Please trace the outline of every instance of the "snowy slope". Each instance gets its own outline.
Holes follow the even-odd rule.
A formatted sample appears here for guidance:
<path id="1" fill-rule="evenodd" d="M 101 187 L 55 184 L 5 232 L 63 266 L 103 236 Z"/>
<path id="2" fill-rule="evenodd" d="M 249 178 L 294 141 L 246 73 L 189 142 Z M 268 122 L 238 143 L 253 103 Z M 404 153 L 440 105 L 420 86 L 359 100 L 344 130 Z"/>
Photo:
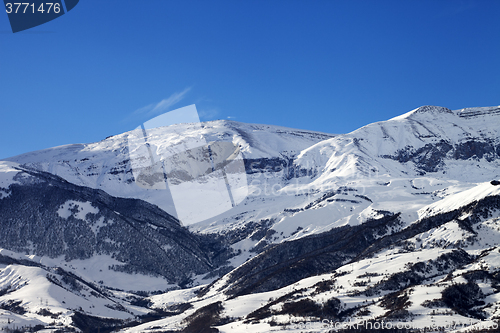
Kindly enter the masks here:
<path id="1" fill-rule="evenodd" d="M 243 251 L 241 260 L 233 259 L 234 264 L 241 263 L 252 254 L 247 251 L 265 243 L 277 243 L 313 234 L 317 234 L 342 225 L 357 225 L 376 215 L 378 211 L 400 212 L 403 222 L 410 223 L 417 219 L 419 210 L 451 194 L 475 187 L 478 183 L 500 178 L 500 115 L 497 108 L 481 108 L 481 114 L 472 109 L 454 111 L 439 107 L 422 107 L 395 118 L 368 125 L 354 132 L 319 142 L 301 151 L 289 166 L 271 166 L 262 172 L 251 174 L 249 178 L 249 198 L 234 209 L 207 221 L 191 226 L 194 231 L 231 234 L 235 230 L 243 230 L 249 222 L 267 226 L 274 235 L 261 238 L 246 238 L 233 245 L 235 249 Z"/>
<path id="2" fill-rule="evenodd" d="M 378 196 L 381 188 L 374 183 L 395 183 L 398 179 L 410 182 L 417 178 L 431 178 L 434 185 L 421 187 L 413 183 L 409 186 L 420 188 L 422 192 L 430 192 L 445 188 L 457 181 L 466 183 L 487 181 L 499 177 L 500 155 L 499 127 L 500 119 L 498 107 L 466 109 L 455 111 L 440 107 L 425 106 L 389 120 L 368 125 L 349 134 L 333 136 L 320 133 L 295 130 L 273 126 L 243 124 L 231 121 L 216 121 L 207 123 L 202 126 L 183 124 L 153 129 L 150 133 L 150 143 L 160 155 L 183 142 L 202 137 L 207 141 L 229 141 L 240 147 L 245 163 L 247 188 L 241 188 L 243 195 L 240 205 L 224 214 L 224 207 L 212 218 L 192 227 L 201 231 L 215 221 L 219 226 L 225 220 L 229 223 L 235 223 L 231 217 L 253 210 L 247 217 L 240 216 L 239 222 L 252 216 L 253 221 L 266 219 L 287 208 L 300 207 L 305 201 L 301 194 L 307 194 L 310 201 L 317 199 L 312 192 L 320 193 L 346 186 L 355 188 L 360 196 L 371 191 Z M 176 217 L 175 205 L 167 191 L 143 188 L 135 184 L 130 159 L 128 140 L 129 134 L 125 133 L 93 144 L 64 146 L 21 155 L 8 160 L 56 174 L 75 184 L 101 189 L 114 196 L 139 198 L 155 204 Z M 379 205 L 385 199 L 379 198 L 374 205 Z M 351 221 L 363 219 L 355 214 Z M 207 205 L 215 206 L 213 202 L 205 200 Z M 388 185 L 389 192 L 393 192 L 393 185 Z M 428 196 L 424 204 L 430 203 Z M 345 208 L 334 207 L 334 211 Z M 187 188 L 184 193 L 190 193 Z"/>
<path id="3" fill-rule="evenodd" d="M 156 205 L 175 216 L 175 208 L 169 195 L 163 191 L 138 187 L 134 180 L 130 159 L 135 156 L 130 154 L 128 141 L 132 132 L 108 138 L 96 143 L 67 145 L 29 153 L 6 159 L 20 164 L 55 174 L 75 184 L 103 190 L 113 196 L 142 199 Z M 245 124 L 232 121 L 211 121 L 200 126 L 196 124 L 181 124 L 153 129 L 150 132 L 149 143 L 156 148 L 157 154 L 163 154 L 171 148 L 201 137 L 207 142 L 214 141 L 229 141 L 239 146 L 245 159 L 274 158 L 284 156 L 293 156 L 313 144 L 334 136 L 328 134 L 297 130 L 276 126 Z"/>
<path id="4" fill-rule="evenodd" d="M 368 125 L 351 133 L 337 136 L 272 126 L 245 124 L 229 121 L 216 121 L 198 125 L 184 124 L 152 129 L 149 141 L 160 153 L 190 140 L 202 137 L 207 141 L 230 141 L 241 147 L 246 169 L 247 195 L 237 206 L 199 223 L 190 225 L 191 230 L 203 233 L 218 234 L 228 238 L 234 251 L 241 253 L 229 262 L 235 268 L 266 246 L 323 232 L 345 225 L 357 225 L 377 215 L 379 211 L 399 212 L 404 223 L 410 223 L 418 218 L 417 211 L 448 195 L 474 187 L 477 183 L 499 178 L 500 154 L 500 115 L 498 107 L 465 109 L 454 111 L 442 107 L 424 106 L 389 120 Z M 93 144 L 64 146 L 17 156 L 1 163 L 13 161 L 56 174 L 73 183 L 101 189 L 115 196 L 139 198 L 155 204 L 169 212 L 175 213 L 173 202 L 166 191 L 141 188 L 134 181 L 128 145 L 129 134 L 125 133 Z M 184 203 L 198 202 L 193 208 L 205 210 L 201 201 L 187 198 Z M 210 200 L 203 203 L 214 206 Z"/>
<path id="5" fill-rule="evenodd" d="M 348 134 L 334 135 L 269 126 L 223 121 L 207 122 L 200 126 L 182 124 L 150 130 L 150 145 L 159 156 L 188 141 L 202 138 L 207 142 L 231 142 L 241 153 L 244 163 L 246 183 L 238 185 L 243 194 L 235 207 L 220 210 L 216 215 L 189 225 L 189 231 L 212 237 L 208 252 L 213 255 L 222 249 L 231 249 L 210 274 L 191 274 L 193 290 L 176 290 L 157 295 L 112 294 L 130 311 L 128 315 L 82 308 L 88 316 L 108 316 L 127 323 L 147 311 L 160 311 L 160 319 L 150 322 L 138 321 L 135 326 L 125 330 L 137 332 L 188 329 L 201 321 L 224 332 L 260 332 L 279 331 L 316 332 L 326 328 L 321 320 L 340 321 L 391 320 L 395 322 L 411 322 L 421 328 L 432 322 L 441 325 L 454 323 L 491 324 L 500 317 L 499 225 L 500 187 L 490 182 L 500 177 L 500 107 L 472 108 L 453 111 L 442 107 L 424 106 L 389 120 L 368 125 Z M 177 209 L 164 190 L 139 187 L 134 180 L 130 150 L 130 132 L 91 144 L 69 145 L 21 155 L 0 162 L 0 204 L 5 203 L 24 176 L 15 168 L 22 166 L 53 173 L 74 184 L 102 190 L 117 197 L 142 199 L 172 213 Z M 2 279 L 2 288 L 18 288 L 17 279 L 38 281 L 45 271 L 68 265 L 72 273 L 95 285 L 103 278 L 105 287 L 114 287 L 107 282 L 116 280 L 115 288 L 132 291 L 134 286 L 149 285 L 140 291 L 166 290 L 174 287 L 161 278 L 108 270 L 104 267 L 116 263 L 111 255 L 69 260 L 47 256 L 29 256 L 37 253 L 14 253 L 1 251 L 6 257 L 29 260 L 41 266 L 20 269 L 18 262 L 2 265 L 1 274 L 15 277 Z M 87 216 L 98 215 L 93 201 L 69 198 L 53 209 L 57 219 L 85 220 Z M 21 304 L 30 310 L 25 315 L 10 311 L 11 301 L 30 298 L 16 290 L 0 297 L 5 312 L 0 321 L 11 316 L 20 322 L 46 325 L 47 321 L 36 313 L 33 301 Z M 53 311 L 67 311 L 66 321 L 76 312 L 59 301 L 52 304 Z M 96 221 L 86 221 L 95 235 L 102 226 Z M 43 289 L 56 288 L 42 279 L 38 284 Z M 193 181 L 194 186 L 209 182 L 210 177 Z M 61 299 L 44 290 L 47 299 Z M 94 302 L 89 296 L 85 301 L 76 298 L 75 303 Z M 131 308 L 130 298 L 142 308 Z M 193 207 L 204 207 L 191 198 Z M 452 299 L 463 299 L 464 304 L 453 303 Z M 469 326 L 449 331 L 465 331 Z M 309 313 L 296 310 L 309 307 Z M 191 172 L 204 173 L 202 167 Z M 105 306 L 99 299 L 97 308 Z"/>
<path id="6" fill-rule="evenodd" d="M 0 298 L 0 324 L 2 328 L 26 328 L 38 325 L 42 327 L 57 329 L 63 329 L 74 325 L 73 321 L 75 315 L 96 316 L 103 318 L 112 318 L 124 321 L 133 319 L 137 316 L 147 314 L 151 310 L 132 305 L 124 298 L 126 294 L 114 293 L 104 287 L 88 282 L 73 274 L 60 268 L 44 266 L 26 256 L 6 250 L 0 250 L 0 283 L 2 287 L 2 292 Z"/>
<path id="7" fill-rule="evenodd" d="M 500 186 L 491 184 L 493 182 L 487 182 L 465 191 L 460 192 L 449 196 L 444 199 L 423 208 L 419 212 L 419 218 L 423 218 L 441 213 L 455 210 L 463 206 L 465 206 L 489 196 L 496 196 L 500 195 Z"/>
<path id="8" fill-rule="evenodd" d="M 439 211 L 425 210 L 429 214 L 395 234 L 406 235 L 404 241 L 389 243 L 369 256 L 359 256 L 354 260 L 339 264 L 333 272 L 307 277 L 274 290 L 237 295 L 231 293 L 233 271 L 209 286 L 206 291 L 187 300 L 193 307 L 175 316 L 125 330 L 123 332 L 154 332 L 160 329 L 167 330 L 192 329 L 201 327 L 197 318 L 204 318 L 205 327 L 215 327 L 221 332 L 268 332 L 277 331 L 300 332 L 324 332 L 354 323 L 355 327 L 369 332 L 387 323 L 386 329 L 396 327 L 410 328 L 417 332 L 468 332 L 472 329 L 483 329 L 487 332 L 498 332 L 500 313 L 500 198 L 497 186 L 485 182 L 474 188 L 454 195 L 454 207 L 449 206 L 451 196 L 430 206 L 447 208 Z M 452 210 L 459 210 L 469 206 L 472 192 L 478 194 L 472 199 L 478 203 L 466 218 L 458 212 L 462 219 L 458 222 L 446 214 Z M 413 227 L 419 223 L 427 226 L 420 232 Z M 167 293 L 161 297 L 165 305 L 170 299 Z M 264 253 L 251 260 L 257 262 Z"/>

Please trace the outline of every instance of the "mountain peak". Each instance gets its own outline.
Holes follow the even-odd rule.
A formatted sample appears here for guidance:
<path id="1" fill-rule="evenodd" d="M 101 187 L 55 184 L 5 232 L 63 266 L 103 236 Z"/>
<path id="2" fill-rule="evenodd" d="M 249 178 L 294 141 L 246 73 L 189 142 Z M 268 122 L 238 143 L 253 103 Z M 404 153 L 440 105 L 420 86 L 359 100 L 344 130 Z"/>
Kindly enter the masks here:
<path id="1" fill-rule="evenodd" d="M 416 115 L 429 114 L 427 115 L 448 114 L 455 115 L 455 112 L 445 107 L 430 105 L 425 105 L 417 108 L 413 110 L 403 114 L 395 117 L 389 120 L 400 120 L 408 118 L 413 116 Z"/>
<path id="2" fill-rule="evenodd" d="M 430 105 L 425 105 L 413 110 L 413 113 L 452 113 L 453 115 L 453 111 L 445 107 L 436 106 Z"/>

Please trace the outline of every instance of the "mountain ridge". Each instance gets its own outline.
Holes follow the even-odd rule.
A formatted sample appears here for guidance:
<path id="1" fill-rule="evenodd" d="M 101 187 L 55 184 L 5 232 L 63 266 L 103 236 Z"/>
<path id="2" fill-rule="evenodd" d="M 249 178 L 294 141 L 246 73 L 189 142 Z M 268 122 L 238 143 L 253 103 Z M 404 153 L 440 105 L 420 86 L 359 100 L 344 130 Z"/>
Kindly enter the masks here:
<path id="1" fill-rule="evenodd" d="M 330 322 L 390 321 L 415 325 L 415 332 L 426 329 L 430 317 L 440 326 L 471 321 L 467 328 L 498 324 L 500 317 L 500 187 L 495 180 L 500 180 L 500 107 L 453 109 L 425 105 L 392 119 L 367 125 L 352 132 L 337 135 L 228 121 L 214 121 L 197 126 L 184 124 L 152 130 L 151 143 L 159 153 L 192 138 L 202 137 L 207 141 L 229 141 L 241 149 L 249 194 L 238 205 L 204 221 L 185 226 L 171 213 L 163 191 L 142 189 L 135 185 L 125 133 L 93 144 L 64 146 L 26 154 L 0 161 L 0 216 L 4 227 L 0 241 L 0 288 L 0 320 L 11 315 L 21 322 L 47 326 L 51 320 L 61 327 L 88 330 L 104 327 L 130 332 L 180 331 L 191 332 L 198 328 L 226 332 L 288 330 L 316 332 Z M 39 294 L 54 302 L 46 306 L 24 293 L 35 288 L 29 281 L 39 281 L 49 291 Z M 42 237 L 51 234 L 50 224 L 65 232 L 50 242 Z M 99 251 L 87 238 L 114 245 L 113 249 Z M 109 218 L 116 220 L 113 233 L 106 233 Z M 54 253 L 41 251 L 44 245 L 61 248 Z M 84 254 L 71 255 L 69 248 L 82 250 Z M 70 306 L 65 304 L 70 294 L 76 297 Z M 146 313 L 155 321 L 147 324 Z M 102 301 L 92 291 L 108 299 Z M 29 285 L 15 282 L 18 277 Z"/>

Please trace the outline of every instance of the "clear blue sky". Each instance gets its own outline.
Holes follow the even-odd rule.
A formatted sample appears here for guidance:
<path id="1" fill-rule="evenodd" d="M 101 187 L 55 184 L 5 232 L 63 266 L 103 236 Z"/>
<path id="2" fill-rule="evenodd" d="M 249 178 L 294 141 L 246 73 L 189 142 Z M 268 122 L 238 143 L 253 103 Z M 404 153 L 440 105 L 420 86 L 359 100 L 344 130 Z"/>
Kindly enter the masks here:
<path id="1" fill-rule="evenodd" d="M 372 122 L 388 119 L 422 105 L 431 104 L 455 109 L 464 107 L 500 105 L 500 1 L 420 0 L 396 1 L 246 0 L 232 1 L 110 0 L 82 0 L 71 12 L 51 22 L 24 32 L 12 34 L 6 14 L 0 14 L 0 158 L 64 144 L 92 142 L 130 130 L 156 114 L 151 109 L 160 102 L 171 109 L 196 103 L 202 120 L 229 119 L 244 122 L 272 124 L 333 133 L 345 133 Z"/>

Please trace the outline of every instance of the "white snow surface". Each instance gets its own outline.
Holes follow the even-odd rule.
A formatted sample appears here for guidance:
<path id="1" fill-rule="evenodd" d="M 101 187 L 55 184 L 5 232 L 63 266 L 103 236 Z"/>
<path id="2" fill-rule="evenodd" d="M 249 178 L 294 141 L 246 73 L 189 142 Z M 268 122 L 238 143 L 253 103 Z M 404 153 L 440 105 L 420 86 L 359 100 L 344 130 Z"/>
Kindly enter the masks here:
<path id="1" fill-rule="evenodd" d="M 140 187 L 133 181 L 130 161 L 129 148 L 137 145 L 130 146 L 128 141 L 131 137 L 132 131 L 108 138 L 99 142 L 87 144 L 71 144 L 28 153 L 13 157 L 6 160 L 55 174 L 74 184 L 101 189 L 114 196 L 132 198 L 139 198 L 154 204 L 175 216 L 176 211 L 171 198 L 168 192 L 157 189 L 145 189 Z M 218 141 L 229 141 L 239 146 L 244 158 L 270 158 L 278 156 L 293 156 L 309 146 L 334 135 L 317 132 L 298 130 L 277 126 L 238 123 L 233 121 L 213 121 L 208 123 L 198 124 L 180 124 L 150 129 L 148 133 L 148 142 L 154 149 L 154 153 L 168 155 L 168 151 L 187 142 L 201 138 L 207 142 Z M 241 192 L 238 188 L 234 188 L 235 194 Z"/>
<path id="2" fill-rule="evenodd" d="M 357 195 L 364 195 L 373 201 L 366 212 L 355 204 L 341 204 L 337 201 L 324 203 L 334 212 L 345 211 L 334 215 L 346 223 L 359 223 L 373 209 L 399 210 L 403 215 L 432 203 L 441 190 L 443 195 L 453 185 L 470 188 L 476 184 L 500 177 L 500 165 L 499 161 L 446 159 L 443 171 L 421 175 L 412 162 L 402 163 L 386 157 L 396 155 L 398 151 L 410 146 L 417 149 L 429 144 L 443 141 L 461 143 L 473 138 L 500 140 L 500 114 L 497 107 L 453 111 L 445 108 L 425 106 L 389 120 L 370 124 L 348 134 L 334 135 L 267 125 L 245 124 L 232 121 L 214 121 L 200 124 L 181 124 L 150 129 L 148 141 L 160 155 L 191 140 L 218 141 L 230 141 L 239 146 L 245 159 L 271 158 L 282 157 L 291 159 L 296 168 L 305 169 L 305 175 L 286 180 L 282 167 L 271 167 L 264 173 L 246 174 L 246 182 L 240 182 L 231 189 L 234 194 L 241 193 L 236 207 L 226 206 L 229 201 L 223 183 L 211 186 L 208 192 L 198 190 L 201 183 L 187 182 L 180 184 L 181 194 L 175 201 L 166 190 L 138 187 L 131 176 L 128 139 L 129 133 L 113 136 L 97 143 L 68 145 L 20 155 L 7 159 L 56 174 L 73 183 L 103 190 L 114 196 L 139 198 L 154 204 L 177 217 L 176 206 L 183 212 L 189 212 L 189 207 L 193 207 L 192 213 L 179 216 L 196 231 L 214 232 L 229 228 L 235 224 L 234 216 L 240 215 L 239 221 L 256 221 L 273 217 L 282 220 L 284 216 L 276 216 L 286 208 L 303 208 L 305 203 L 312 201 L 328 190 L 336 190 L 342 186 L 354 187 Z M 190 193 L 200 195 L 202 200 L 190 200 Z M 323 227 L 340 222 L 322 220 Z M 220 187 L 219 198 L 210 191 Z M 203 210 L 212 213 L 203 221 Z"/>
<path id="3" fill-rule="evenodd" d="M 190 225 L 191 230 L 204 233 L 220 233 L 242 229 L 249 223 L 265 224 L 276 232 L 267 241 L 277 243 L 323 232 L 345 224 L 356 225 L 381 216 L 380 210 L 399 213 L 404 227 L 425 217 L 453 210 L 489 196 L 500 195 L 500 186 L 491 186 L 491 179 L 500 179 L 500 159 L 490 161 L 473 157 L 463 161 L 447 155 L 439 171 L 423 173 L 411 162 L 401 163 L 389 157 L 411 146 L 414 150 L 444 141 L 456 144 L 467 142 L 473 138 L 500 143 L 500 107 L 471 108 L 454 111 L 438 107 L 421 107 L 397 117 L 368 125 L 345 135 L 332 135 L 273 126 L 246 124 L 229 121 L 214 121 L 198 126 L 183 124 L 152 129 L 152 145 L 160 152 L 183 143 L 184 139 L 203 137 L 207 141 L 230 141 L 240 146 L 245 159 L 284 157 L 293 161 L 295 168 L 305 170 L 294 178 L 287 178 L 284 170 L 274 167 L 262 172 L 247 174 L 248 196 L 234 207 L 204 221 Z M 220 292 L 226 288 L 227 276 L 217 280 L 204 297 L 198 298 L 193 290 L 176 290 L 150 297 L 155 307 L 164 308 L 170 305 L 188 302 L 194 306 L 182 314 L 123 330 L 130 332 L 153 332 L 157 330 L 180 329 L 185 318 L 203 306 L 219 301 L 224 303 L 224 315 L 236 317 L 236 321 L 217 327 L 223 332 L 265 332 L 282 330 L 282 326 L 271 326 L 267 320 L 250 323 L 244 321 L 244 316 L 273 300 L 304 287 L 303 295 L 320 303 L 333 296 L 339 299 L 345 308 L 365 306 L 370 315 L 358 315 L 355 320 L 363 320 L 381 317 L 387 310 L 378 302 L 388 291 L 368 297 L 354 296 L 352 291 L 361 291 L 407 268 L 409 263 L 427 263 L 440 255 L 451 252 L 455 246 L 462 246 L 468 253 L 483 256 L 477 262 L 454 272 L 450 281 L 433 269 L 422 284 L 407 290 L 412 306 L 408 309 L 419 316 L 413 321 L 420 327 L 428 327 L 431 314 L 433 323 L 443 326 L 452 322 L 470 322 L 470 318 L 437 310 L 437 314 L 432 314 L 433 309 L 422 305 L 426 300 L 437 298 L 442 290 L 453 283 L 462 283 L 466 280 L 459 274 L 486 266 L 492 272 L 498 269 L 499 255 L 498 241 L 500 234 L 498 211 L 492 217 L 484 220 L 472 233 L 461 228 L 457 221 L 452 221 L 414 237 L 407 242 L 416 249 L 409 253 L 400 248 L 385 249 L 372 258 L 345 265 L 335 271 L 341 275 L 326 274 L 305 279 L 279 290 L 229 299 Z M 18 171 L 12 168 L 18 163 L 56 174 L 73 183 L 103 190 L 112 195 L 146 200 L 174 214 L 175 208 L 162 191 L 141 188 L 130 180 L 130 168 L 128 164 L 127 137 L 127 133 L 92 144 L 69 145 L 21 155 L 0 162 L 0 188 L 8 189 Z M 105 267 L 119 263 L 108 257 L 96 257 L 91 260 L 65 263 L 60 259 L 33 257 L 29 259 L 51 267 L 64 265 L 90 281 L 116 281 L 116 288 L 131 290 L 147 284 L 151 290 L 174 288 L 164 280 L 109 271 Z M 2 267 L 1 276 L 13 286 L 20 286 L 23 279 L 36 281 L 45 273 L 36 268 L 22 268 L 11 266 Z M 229 261 L 236 267 L 256 255 L 250 251 L 259 241 L 250 236 L 232 245 L 233 249 L 242 253 Z M 82 219 L 96 209 L 88 202 L 67 202 L 59 211 L 60 216 L 68 218 L 72 207 L 78 207 L 75 216 Z M 41 280 L 42 295 L 57 308 L 62 297 L 70 297 L 58 290 L 58 298 Z M 492 304 L 498 308 L 500 299 L 488 284 L 480 286 Z M 331 290 L 313 295 L 316 282 L 334 280 Z M 287 326 L 287 331 L 321 332 L 322 323 L 311 320 L 310 330 Z M 32 308 L 39 300 L 33 298 L 35 290 L 23 289 L 33 295 L 23 295 Z M 111 313 L 112 309 L 104 307 L 103 314 L 123 318 L 131 315 Z M 275 317 L 277 321 L 302 321 L 308 318 Z M 463 243 L 466 237 L 475 237 L 475 244 Z M 1 251 L 11 256 L 27 256 Z M 139 313 L 137 309 L 130 308 L 132 313 Z M 361 281 L 368 285 L 354 285 Z M 21 281 L 15 283 L 9 276 Z M 192 277 L 202 283 L 201 277 Z"/>
<path id="4" fill-rule="evenodd" d="M 193 140 L 216 141 L 229 141 L 239 146 L 245 159 L 275 158 L 280 157 L 293 161 L 295 177 L 290 179 L 287 175 L 291 167 L 271 166 L 262 172 L 246 173 L 246 183 L 232 189 L 234 195 L 241 189 L 241 202 L 234 207 L 227 207 L 228 199 L 223 183 L 213 183 L 222 189 L 217 193 L 208 192 L 205 196 L 194 181 L 180 184 L 186 197 L 176 204 L 186 213 L 193 206 L 192 214 L 185 215 L 187 220 L 202 220 L 203 210 L 210 210 L 218 214 L 189 226 L 193 231 L 204 233 L 221 233 L 244 228 L 249 223 L 270 223 L 269 227 L 277 233 L 267 241 L 277 243 L 323 232 L 345 224 L 356 225 L 378 216 L 380 211 L 399 212 L 403 222 L 409 224 L 422 217 L 460 205 L 466 197 L 476 198 L 497 193 L 499 187 L 488 184 L 491 179 L 500 179 L 500 164 L 498 159 L 492 161 L 471 159 L 463 160 L 447 157 L 441 171 L 421 174 L 412 162 L 402 163 L 386 157 L 396 155 L 399 150 L 409 146 L 418 149 L 428 144 L 444 141 L 458 143 L 475 138 L 500 142 L 500 114 L 497 107 L 458 110 L 454 111 L 440 107 L 424 106 L 389 120 L 370 124 L 348 134 L 334 135 L 267 125 L 245 124 L 232 121 L 215 121 L 199 124 L 181 124 L 150 129 L 149 143 L 160 154 Z M 136 185 L 131 175 L 128 139 L 129 132 L 96 143 L 68 145 L 20 155 L 1 162 L 6 172 L 0 172 L 10 183 L 16 170 L 11 168 L 18 163 L 56 174 L 75 184 L 101 189 L 114 196 L 139 198 L 154 204 L 177 217 L 174 201 L 164 190 L 142 188 Z M 248 238 L 233 245 L 235 251 L 241 250 L 241 255 L 230 260 L 236 267 L 253 256 L 251 250 L 259 241 Z M 93 208 L 88 206 L 78 216 L 82 217 Z M 326 193 L 337 193 L 330 197 L 320 200 Z M 198 277 L 194 277 L 198 283 L 209 283 Z M 70 211 L 62 209 L 59 213 L 66 216 Z M 209 176 L 204 182 L 211 182 Z"/>
<path id="5" fill-rule="evenodd" d="M 10 185 L 16 182 L 14 178 L 20 171 L 14 168 L 14 167 L 18 166 L 18 163 L 6 161 L 0 161 L 0 199 L 7 197 L 10 195 L 8 188 Z"/>
<path id="6" fill-rule="evenodd" d="M 8 291 L 0 297 L 0 304 L 21 301 L 19 305 L 27 312 L 22 315 L 9 311 L 4 310 L 0 311 L 0 321 L 1 327 L 21 328 L 40 324 L 44 326 L 51 325 L 62 327 L 70 325 L 72 321 L 71 316 L 78 310 L 94 316 L 123 319 L 124 320 L 131 319 L 138 315 L 146 314 L 146 309 L 131 305 L 122 299 L 120 293 L 116 292 L 116 295 L 104 297 L 96 294 L 94 290 L 81 283 L 78 288 L 71 288 L 57 272 L 46 268 L 13 264 L 9 265 L 0 264 L 0 285 Z M 30 259 L 26 256 L 2 249 L 0 253 L 5 256 Z M 40 311 L 48 311 L 56 316 L 49 316 Z"/>
<path id="7" fill-rule="evenodd" d="M 468 190 L 451 195 L 441 200 L 418 210 L 419 218 L 423 218 L 445 212 L 452 211 L 461 207 L 489 196 L 496 196 L 500 195 L 500 185 L 494 186 L 490 182 L 482 183 Z"/>

